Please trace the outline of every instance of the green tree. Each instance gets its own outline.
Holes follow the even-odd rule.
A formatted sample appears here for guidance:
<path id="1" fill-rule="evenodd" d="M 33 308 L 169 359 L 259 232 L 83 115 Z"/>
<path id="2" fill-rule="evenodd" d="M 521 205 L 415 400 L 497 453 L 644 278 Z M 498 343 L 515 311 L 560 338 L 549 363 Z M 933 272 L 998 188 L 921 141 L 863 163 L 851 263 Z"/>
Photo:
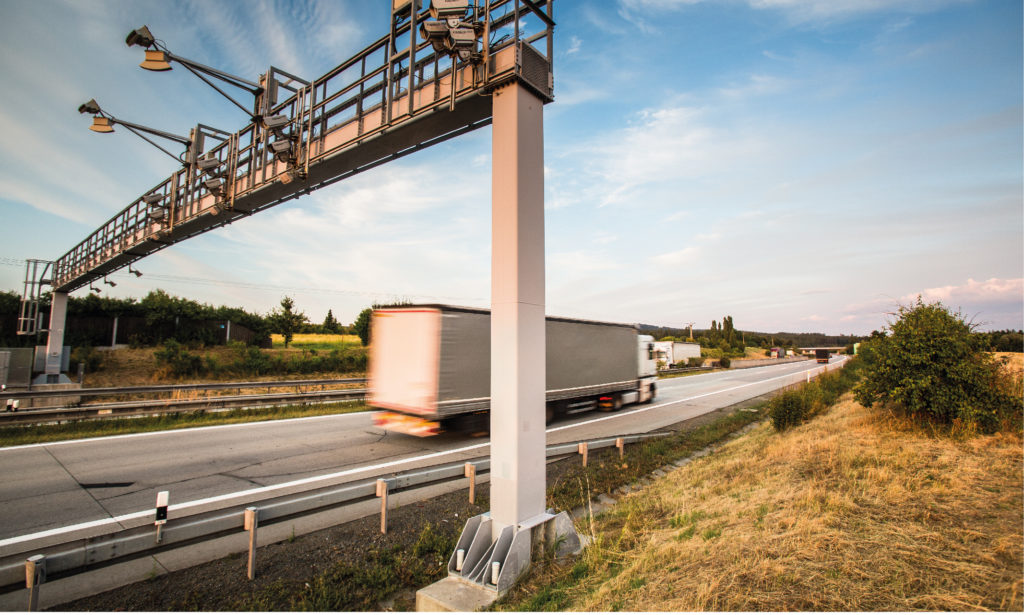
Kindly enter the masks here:
<path id="1" fill-rule="evenodd" d="M 285 349 L 292 340 L 295 332 L 299 331 L 308 320 L 307 316 L 303 313 L 294 311 L 294 301 L 289 297 L 285 296 L 280 303 L 282 309 L 274 311 L 269 318 L 273 332 L 281 334 L 284 339 Z"/>
<path id="2" fill-rule="evenodd" d="M 359 336 L 363 346 L 369 345 L 370 339 L 370 320 L 372 313 L 372 308 L 367 308 L 360 312 L 360 313 L 355 321 L 352 325 L 352 329 L 355 334 Z"/>
<path id="3" fill-rule="evenodd" d="M 898 307 L 897 320 L 888 327 L 888 335 L 874 333 L 859 357 L 866 363 L 865 377 L 855 391 L 857 401 L 868 407 L 878 402 L 920 419 L 929 419 L 946 424 L 959 420 L 966 424 L 973 424 L 985 431 L 995 430 L 1005 418 L 1019 417 L 1019 401 L 1008 392 L 1000 363 L 984 350 L 984 340 L 972 334 L 973 325 L 965 321 L 962 314 L 951 312 L 939 302 L 925 304 L 919 296 L 915 304 Z"/>
<path id="4" fill-rule="evenodd" d="M 323 326 L 323 330 L 328 333 L 339 333 L 340 325 L 337 320 L 333 316 L 332 311 L 329 309 L 324 321 Z"/>

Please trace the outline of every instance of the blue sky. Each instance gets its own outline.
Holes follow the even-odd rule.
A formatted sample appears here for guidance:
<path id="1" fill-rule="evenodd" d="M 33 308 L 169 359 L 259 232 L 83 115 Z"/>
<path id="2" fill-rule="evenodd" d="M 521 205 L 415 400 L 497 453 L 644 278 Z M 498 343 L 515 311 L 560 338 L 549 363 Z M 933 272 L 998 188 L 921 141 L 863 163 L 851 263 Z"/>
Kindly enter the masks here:
<path id="1" fill-rule="evenodd" d="M 960 309 L 986 329 L 1024 327 L 1024 215 L 1022 211 L 1022 10 L 1018 0 L 556 0 L 555 102 L 545 108 L 547 313 L 612 321 L 703 327 L 729 313 L 740 330 L 864 333 L 883 327 L 896 305 L 919 295 Z M 182 69 L 156 74 L 138 68 L 142 51 L 123 45 L 127 32 L 144 23 L 177 54 L 253 79 L 271 64 L 307 78 L 317 78 L 387 31 L 387 1 L 211 2 L 0 1 L 0 197 L 0 288 L 21 291 L 24 258 L 55 259 L 176 168 L 174 161 L 124 130 L 97 136 L 75 108 L 91 97 L 116 116 L 182 135 L 199 121 L 229 131 L 243 127 L 245 115 Z M 142 279 L 120 273 L 105 294 L 141 297 L 154 288 L 212 303 L 268 312 L 287 294 L 316 322 L 330 309 L 344 323 L 373 301 L 408 300 L 486 306 L 490 299 L 490 131 L 487 127 L 141 260 Z"/>

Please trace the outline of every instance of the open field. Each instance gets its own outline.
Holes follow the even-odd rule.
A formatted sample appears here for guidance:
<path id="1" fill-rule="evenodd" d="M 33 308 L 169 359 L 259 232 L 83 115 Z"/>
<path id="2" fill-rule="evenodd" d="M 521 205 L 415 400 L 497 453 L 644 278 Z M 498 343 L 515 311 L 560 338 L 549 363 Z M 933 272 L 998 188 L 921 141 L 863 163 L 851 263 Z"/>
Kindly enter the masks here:
<path id="1" fill-rule="evenodd" d="M 1006 361 L 1006 368 L 1009 373 L 1017 375 L 1019 379 L 1024 371 L 1024 353 L 1016 352 L 995 352 L 994 355 L 997 359 Z"/>
<path id="2" fill-rule="evenodd" d="M 594 522 L 596 541 L 573 565 L 541 567 L 499 607 L 507 610 L 750 611 L 1022 610 L 1022 456 L 1021 434 L 1001 434 L 964 439 L 940 438 L 857 404 L 847 395 L 834 409 L 804 425 L 779 434 L 765 423 L 712 455 L 669 473 L 646 489 L 623 496 L 617 506 Z"/>
<path id="3" fill-rule="evenodd" d="M 307 350 L 327 351 L 361 345 L 361 339 L 356 335 L 328 334 L 295 334 L 287 349 L 296 351 Z M 284 340 L 281 334 L 272 334 L 273 350 L 284 350 Z"/>

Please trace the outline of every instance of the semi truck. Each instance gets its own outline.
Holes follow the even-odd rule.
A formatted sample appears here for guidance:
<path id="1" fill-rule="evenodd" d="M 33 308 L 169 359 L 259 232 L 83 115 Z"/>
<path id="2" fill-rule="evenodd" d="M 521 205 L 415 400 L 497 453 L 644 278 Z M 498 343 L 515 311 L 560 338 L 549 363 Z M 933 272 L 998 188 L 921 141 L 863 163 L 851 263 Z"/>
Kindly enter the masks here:
<path id="1" fill-rule="evenodd" d="M 816 349 L 815 352 L 816 363 L 823 363 L 827 364 L 829 361 L 831 353 L 828 349 Z"/>
<path id="2" fill-rule="evenodd" d="M 371 317 L 367 404 L 376 410 L 374 423 L 384 429 L 422 437 L 447 431 L 480 432 L 489 429 L 491 357 L 490 315 L 489 310 L 442 305 L 408 305 L 375 309 Z M 648 403 L 656 396 L 656 359 L 652 336 L 640 335 L 636 326 L 557 317 L 546 317 L 546 421 L 550 423 L 558 417 L 596 409 L 615 411 L 630 403 Z"/>

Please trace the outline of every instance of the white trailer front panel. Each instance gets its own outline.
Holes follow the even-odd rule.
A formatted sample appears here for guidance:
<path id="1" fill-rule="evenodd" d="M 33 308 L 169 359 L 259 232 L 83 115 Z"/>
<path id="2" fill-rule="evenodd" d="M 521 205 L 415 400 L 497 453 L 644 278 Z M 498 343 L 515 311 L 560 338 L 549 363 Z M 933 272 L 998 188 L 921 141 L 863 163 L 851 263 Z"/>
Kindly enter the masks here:
<path id="1" fill-rule="evenodd" d="M 371 322 L 371 343 L 368 376 L 368 403 L 373 406 L 417 414 L 434 414 L 437 403 L 440 351 L 441 319 L 441 310 L 424 308 L 418 309 L 375 310 Z"/>

